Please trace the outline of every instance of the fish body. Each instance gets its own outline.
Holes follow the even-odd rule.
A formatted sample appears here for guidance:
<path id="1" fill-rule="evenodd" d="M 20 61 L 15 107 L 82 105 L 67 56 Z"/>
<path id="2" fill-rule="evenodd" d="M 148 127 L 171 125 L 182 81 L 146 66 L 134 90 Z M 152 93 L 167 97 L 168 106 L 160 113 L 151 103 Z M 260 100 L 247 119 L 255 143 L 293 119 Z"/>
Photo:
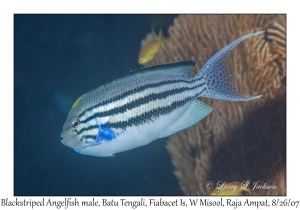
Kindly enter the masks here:
<path id="1" fill-rule="evenodd" d="M 184 61 L 145 68 L 131 73 L 109 83 L 103 85 L 79 97 L 73 105 L 69 113 L 61 134 L 63 144 L 73 149 L 80 154 L 102 157 L 111 156 L 118 153 L 148 144 L 154 140 L 168 136 L 193 125 L 198 122 L 206 116 L 212 111 L 213 108 L 197 99 L 199 97 L 206 97 L 224 100 L 239 101 L 244 101 L 259 98 L 260 96 L 245 97 L 239 94 L 232 85 L 232 80 L 227 59 L 230 50 L 240 42 L 245 39 L 263 33 L 258 31 L 257 33 L 249 34 L 236 40 L 218 52 L 209 60 L 205 64 L 195 77 L 191 77 L 195 65 L 194 61 Z"/>
<path id="2" fill-rule="evenodd" d="M 161 46 L 164 42 L 169 41 L 166 39 L 162 40 L 162 31 L 160 28 L 159 36 L 157 40 L 153 40 L 148 43 L 144 46 L 143 47 L 139 55 L 138 62 L 140 64 L 144 64 L 153 59 L 156 54 L 161 50 Z"/>
<path id="3" fill-rule="evenodd" d="M 249 185 L 250 181 L 248 180 L 246 181 L 241 183 L 237 181 L 228 183 L 223 183 L 221 184 L 212 191 L 210 195 L 215 196 L 233 196 L 242 195 L 242 192 L 246 192 L 250 194 L 250 195 L 252 194 L 250 190 L 246 187 Z"/>

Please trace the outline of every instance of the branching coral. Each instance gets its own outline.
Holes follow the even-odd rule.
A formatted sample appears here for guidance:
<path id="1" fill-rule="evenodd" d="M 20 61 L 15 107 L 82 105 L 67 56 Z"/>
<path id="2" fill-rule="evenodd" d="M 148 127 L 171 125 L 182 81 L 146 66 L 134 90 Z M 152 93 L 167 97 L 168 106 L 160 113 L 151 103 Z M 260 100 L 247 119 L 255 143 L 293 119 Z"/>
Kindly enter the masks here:
<path id="1" fill-rule="evenodd" d="M 164 45 L 162 51 L 158 53 L 156 57 L 147 64 L 147 66 L 189 59 L 196 61 L 196 70 L 200 69 L 206 61 L 218 51 L 231 42 L 244 35 L 261 30 L 266 30 L 265 35 L 257 36 L 242 42 L 230 54 L 229 61 L 234 83 L 240 93 L 247 95 L 263 95 L 260 99 L 246 102 L 232 102 L 202 98 L 200 99 L 214 108 L 213 112 L 196 125 L 171 136 L 167 148 L 171 155 L 181 187 L 186 195 L 207 195 L 211 192 L 206 185 L 207 181 L 213 181 L 216 185 L 217 181 L 244 181 L 248 179 L 252 181 L 251 189 L 256 181 L 258 185 L 275 186 L 275 189 L 253 189 L 253 195 L 286 195 L 286 72 L 286 24 L 285 15 L 180 15 L 169 29 L 170 41 Z M 157 37 L 153 32 L 141 44 Z"/>

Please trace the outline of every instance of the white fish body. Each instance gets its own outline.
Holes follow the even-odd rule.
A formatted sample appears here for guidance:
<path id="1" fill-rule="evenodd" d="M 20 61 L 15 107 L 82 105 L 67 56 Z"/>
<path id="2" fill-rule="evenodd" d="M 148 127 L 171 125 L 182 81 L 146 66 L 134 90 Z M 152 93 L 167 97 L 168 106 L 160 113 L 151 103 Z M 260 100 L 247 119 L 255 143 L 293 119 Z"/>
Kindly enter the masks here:
<path id="1" fill-rule="evenodd" d="M 168 136 L 193 125 L 198 122 L 206 116 L 212 111 L 213 108 L 197 99 L 199 97 L 207 97 L 217 99 L 235 101 L 244 101 L 258 98 L 261 96 L 256 96 L 248 97 L 240 95 L 232 85 L 232 79 L 227 59 L 230 51 L 240 42 L 251 37 L 265 32 L 261 31 L 241 37 L 225 47 L 208 60 L 195 77 L 191 77 L 195 63 L 192 61 L 183 61 L 175 63 L 160 65 L 147 68 L 137 71 L 99 87 L 81 96 L 74 104 L 69 113 L 61 135 L 63 144 L 70 147 L 80 154 L 102 157 L 111 156 L 117 153 L 148 144 L 154 140 Z"/>

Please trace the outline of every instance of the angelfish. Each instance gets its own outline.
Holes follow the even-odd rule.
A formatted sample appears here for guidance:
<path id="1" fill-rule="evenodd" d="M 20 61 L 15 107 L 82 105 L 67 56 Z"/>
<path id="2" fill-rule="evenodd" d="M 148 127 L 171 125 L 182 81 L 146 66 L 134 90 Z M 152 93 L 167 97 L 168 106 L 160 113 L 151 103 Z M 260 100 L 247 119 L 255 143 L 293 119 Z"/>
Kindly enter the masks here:
<path id="1" fill-rule="evenodd" d="M 232 77 L 229 67 L 228 58 L 229 52 L 239 43 L 248 38 L 264 33 L 264 30 L 241 37 L 225 47 L 208 60 L 197 74 L 192 78 L 192 73 L 195 65 L 195 61 L 182 61 L 173 63 L 154 66 L 134 71 L 122 77 L 88 92 L 78 98 L 74 103 L 63 126 L 61 135 L 63 144 L 73 149 L 80 154 L 102 157 L 111 156 L 115 154 L 148 144 L 154 140 L 169 136 L 177 132 L 185 129 L 195 124 L 208 115 L 214 109 L 196 98 L 203 97 L 233 101 L 245 101 L 259 98 L 261 95 L 248 97 L 239 94 L 233 86 Z"/>

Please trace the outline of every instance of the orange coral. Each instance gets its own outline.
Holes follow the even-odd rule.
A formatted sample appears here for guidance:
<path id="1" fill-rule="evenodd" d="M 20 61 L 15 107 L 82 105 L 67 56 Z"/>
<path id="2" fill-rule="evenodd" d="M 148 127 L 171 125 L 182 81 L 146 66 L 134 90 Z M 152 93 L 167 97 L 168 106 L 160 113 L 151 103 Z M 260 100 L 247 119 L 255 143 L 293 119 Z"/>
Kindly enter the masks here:
<path id="1" fill-rule="evenodd" d="M 246 102 L 232 102 L 200 98 L 206 103 L 213 107 L 214 111 L 198 124 L 171 136 L 167 148 L 171 155 L 181 187 L 186 195 L 207 195 L 211 192 L 206 187 L 206 182 L 212 180 L 215 184 L 218 180 L 235 181 L 241 181 L 249 179 L 253 182 L 258 181 L 260 185 L 266 184 L 270 186 L 276 186 L 276 189 L 257 189 L 253 191 L 253 195 L 286 195 L 286 189 L 286 89 L 286 33 L 286 15 L 181 15 L 174 20 L 174 25 L 169 28 L 170 40 L 157 55 L 147 66 L 190 59 L 196 61 L 196 70 L 200 69 L 206 61 L 218 51 L 231 42 L 244 35 L 261 30 L 266 30 L 265 36 L 257 36 L 247 40 L 238 45 L 230 54 L 229 61 L 234 83 L 241 94 L 248 95 L 263 95 L 260 99 Z M 153 32 L 146 37 L 147 41 L 157 37 Z"/>

